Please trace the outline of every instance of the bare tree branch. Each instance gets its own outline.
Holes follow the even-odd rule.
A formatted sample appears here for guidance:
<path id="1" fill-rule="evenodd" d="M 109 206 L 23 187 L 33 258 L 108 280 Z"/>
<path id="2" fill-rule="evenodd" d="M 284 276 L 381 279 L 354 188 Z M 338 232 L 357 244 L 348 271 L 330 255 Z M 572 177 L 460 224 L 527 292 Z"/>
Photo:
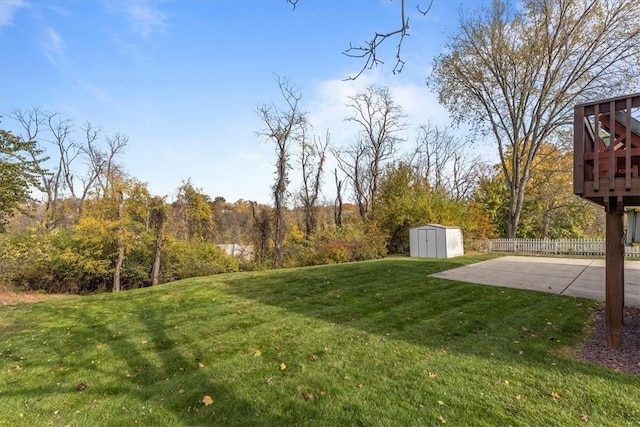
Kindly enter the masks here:
<path id="1" fill-rule="evenodd" d="M 299 0 L 287 0 L 287 4 L 288 3 L 292 5 L 292 10 L 295 11 L 297 5 Z"/>
<path id="2" fill-rule="evenodd" d="M 405 63 L 401 55 L 402 45 L 405 37 L 409 35 L 409 19 L 406 15 L 405 10 L 405 0 L 401 0 L 400 6 L 401 24 L 398 29 L 384 33 L 375 32 L 373 38 L 361 45 L 354 45 L 350 43 L 349 48 L 343 51 L 343 55 L 353 58 L 363 59 L 363 64 L 359 71 L 353 76 L 349 76 L 344 80 L 356 80 L 364 71 L 385 63 L 378 56 L 378 48 L 388 39 L 399 35 L 399 39 L 396 51 L 396 63 L 392 71 L 394 75 L 400 73 L 403 69 Z M 430 0 L 426 9 L 421 9 L 419 4 L 416 6 L 417 12 L 424 16 L 430 11 L 434 0 Z M 295 10 L 299 0 L 286 0 Z"/>

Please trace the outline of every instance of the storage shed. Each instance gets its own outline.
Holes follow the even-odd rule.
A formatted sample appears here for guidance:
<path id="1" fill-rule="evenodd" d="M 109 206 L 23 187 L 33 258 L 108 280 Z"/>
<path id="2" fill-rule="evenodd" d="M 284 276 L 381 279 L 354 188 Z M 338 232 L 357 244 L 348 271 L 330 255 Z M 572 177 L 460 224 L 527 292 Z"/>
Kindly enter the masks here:
<path id="1" fill-rule="evenodd" d="M 430 224 L 411 228 L 409 232 L 410 236 L 410 257 L 435 258 L 449 258 L 464 255 L 462 230 L 458 227 L 443 226 L 436 224 Z"/>

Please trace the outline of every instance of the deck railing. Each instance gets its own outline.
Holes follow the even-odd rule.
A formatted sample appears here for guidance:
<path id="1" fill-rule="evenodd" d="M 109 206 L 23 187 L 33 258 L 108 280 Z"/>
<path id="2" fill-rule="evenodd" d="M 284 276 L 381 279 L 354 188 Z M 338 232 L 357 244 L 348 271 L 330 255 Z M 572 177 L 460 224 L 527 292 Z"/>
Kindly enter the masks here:
<path id="1" fill-rule="evenodd" d="M 574 193 L 603 206 L 621 202 L 625 206 L 640 206 L 640 93 L 577 105 L 574 109 Z"/>
<path id="2" fill-rule="evenodd" d="M 522 254 L 544 254 L 567 255 L 601 256 L 605 255 L 605 239 L 567 239 L 547 240 L 525 239 L 489 239 L 487 247 L 489 252 L 508 252 Z M 625 246 L 625 257 L 636 257 L 640 258 L 640 246 Z"/>

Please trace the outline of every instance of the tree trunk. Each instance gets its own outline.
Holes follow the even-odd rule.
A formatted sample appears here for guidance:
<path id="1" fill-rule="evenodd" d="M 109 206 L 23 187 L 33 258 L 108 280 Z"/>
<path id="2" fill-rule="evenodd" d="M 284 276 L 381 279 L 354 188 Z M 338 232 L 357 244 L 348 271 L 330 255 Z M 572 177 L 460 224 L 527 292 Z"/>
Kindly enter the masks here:
<path id="1" fill-rule="evenodd" d="M 342 225 L 343 207 L 342 192 L 342 186 L 343 182 L 338 179 L 337 172 L 337 168 L 334 171 L 336 186 L 337 195 L 335 205 L 334 218 L 336 226 L 341 227 Z"/>
<path id="2" fill-rule="evenodd" d="M 113 278 L 113 292 L 117 292 L 121 290 L 121 269 L 123 264 L 124 258 L 124 231 L 123 222 L 124 200 L 124 196 L 122 192 L 119 193 L 120 201 L 118 211 L 119 228 L 118 232 L 117 247 L 117 258 L 116 260 Z"/>
<path id="3" fill-rule="evenodd" d="M 162 229 L 164 221 L 164 215 L 159 214 L 156 225 L 156 238 L 154 250 L 154 261 L 152 269 L 151 278 L 151 286 L 156 286 L 159 282 L 159 276 L 161 264 L 161 258 L 162 236 Z"/>

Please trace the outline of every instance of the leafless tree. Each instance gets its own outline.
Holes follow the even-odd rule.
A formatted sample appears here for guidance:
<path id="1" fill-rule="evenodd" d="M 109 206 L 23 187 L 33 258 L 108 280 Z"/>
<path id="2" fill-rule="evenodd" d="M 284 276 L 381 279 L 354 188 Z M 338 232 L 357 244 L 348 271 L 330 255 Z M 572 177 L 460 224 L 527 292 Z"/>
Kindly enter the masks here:
<path id="1" fill-rule="evenodd" d="M 307 113 L 300 109 L 301 91 L 287 79 L 276 75 L 278 85 L 285 103 L 284 110 L 272 103 L 259 105 L 255 111 L 264 123 L 266 127 L 257 134 L 275 144 L 276 158 L 276 180 L 272 187 L 272 193 L 274 200 L 274 266 L 277 268 L 281 266 L 283 251 L 282 245 L 284 240 L 284 211 L 286 207 L 288 193 L 290 162 L 294 142 L 303 138 L 304 132 L 308 125 Z"/>
<path id="2" fill-rule="evenodd" d="M 382 168 L 385 162 L 393 157 L 403 139 L 396 134 L 406 128 L 404 121 L 405 117 L 401 106 L 396 104 L 388 87 L 378 87 L 370 86 L 365 91 L 350 97 L 347 106 L 351 108 L 354 114 L 346 119 L 355 123 L 361 128 L 356 141 L 346 148 L 333 148 L 332 152 L 336 158 L 340 169 L 346 174 L 352 184 L 355 200 L 359 208 L 360 215 L 364 218 L 374 212 L 374 201 L 378 191 L 378 183 L 382 173 Z"/>
<path id="3" fill-rule="evenodd" d="M 305 222 L 305 234 L 307 238 L 312 234 L 317 225 L 317 221 L 318 199 L 320 195 L 320 191 L 327 149 L 330 139 L 330 132 L 327 130 L 324 141 L 319 137 L 314 136 L 310 142 L 305 136 L 300 140 L 299 163 L 302 175 L 302 187 L 299 193 L 299 198 L 304 212 Z"/>
<path id="4" fill-rule="evenodd" d="M 481 169 L 486 166 L 479 156 L 472 155 L 468 143 L 459 137 L 454 135 L 449 128 L 436 126 L 430 123 L 419 126 L 415 148 L 408 161 L 419 177 L 425 180 L 434 190 L 446 192 L 448 196 L 454 200 L 460 200 L 470 197 L 478 184 Z"/>
<path id="5" fill-rule="evenodd" d="M 451 37 L 446 45 L 446 52 L 436 59 L 431 82 L 439 92 L 439 99 L 459 120 L 468 122 L 494 136 L 502 168 L 510 192 L 507 237 L 515 238 L 525 198 L 525 187 L 529 179 L 533 162 L 542 144 L 554 142 L 557 131 L 573 122 L 573 105 L 590 100 L 607 98 L 637 89 L 640 81 L 640 11 L 636 0 L 525 0 L 516 11 L 503 1 L 495 1 L 491 7 L 476 14 L 461 17 L 459 32 Z"/>
<path id="6" fill-rule="evenodd" d="M 17 121 L 23 130 L 21 137 L 22 140 L 36 143 L 37 151 L 47 152 L 40 142 L 39 136 L 46 124 L 47 114 L 35 106 L 29 109 L 14 109 L 9 116 L 11 118 Z M 53 185 L 52 180 L 53 174 L 44 168 L 41 162 L 36 162 L 37 156 L 35 151 L 29 153 L 32 161 L 37 164 L 37 172 L 39 180 L 39 186 L 46 196 L 45 205 L 45 214 L 47 218 L 55 217 L 55 202 Z"/>
<path id="7" fill-rule="evenodd" d="M 127 144 L 129 138 L 119 133 L 112 137 L 105 137 L 106 149 L 100 147 L 101 129 L 93 126 L 88 122 L 81 128 L 84 134 L 84 141 L 78 142 L 74 139 L 74 124 L 71 119 L 65 118 L 59 113 L 48 113 L 36 107 L 24 110 L 14 109 L 9 117 L 18 121 L 24 132 L 22 138 L 29 141 L 36 141 L 38 149 L 47 153 L 55 165 L 50 172 L 39 166 L 40 186 L 46 196 L 45 209 L 46 213 L 45 226 L 50 228 L 75 222 L 81 216 L 82 206 L 93 189 L 98 197 L 104 196 L 110 181 L 121 172 L 116 160 Z M 66 198 L 71 198 L 75 211 L 72 215 L 66 215 L 60 207 L 61 201 Z M 49 143 L 55 154 L 43 147 L 43 142 Z M 84 163 L 84 171 L 76 164 L 80 162 Z"/>

